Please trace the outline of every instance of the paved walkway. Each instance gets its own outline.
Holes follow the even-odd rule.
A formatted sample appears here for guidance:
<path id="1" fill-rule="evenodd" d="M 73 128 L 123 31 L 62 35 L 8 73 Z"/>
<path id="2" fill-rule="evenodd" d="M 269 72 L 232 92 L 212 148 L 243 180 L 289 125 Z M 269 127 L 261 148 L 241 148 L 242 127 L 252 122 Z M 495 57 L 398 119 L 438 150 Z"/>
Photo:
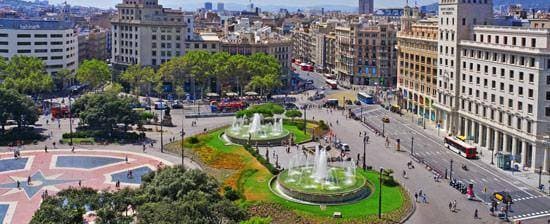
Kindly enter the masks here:
<path id="1" fill-rule="evenodd" d="M 141 182 L 141 176 L 165 165 L 173 165 L 169 161 L 142 153 L 99 150 L 89 150 L 77 148 L 74 152 L 70 150 L 50 150 L 46 152 L 42 150 L 33 150 L 21 151 L 21 158 L 14 158 L 12 153 L 0 153 L 0 223 L 28 223 L 31 219 L 33 214 L 39 207 L 45 195 L 53 195 L 59 191 L 71 187 L 90 187 L 100 190 L 115 190 L 118 181 L 122 187 L 137 187 Z"/>

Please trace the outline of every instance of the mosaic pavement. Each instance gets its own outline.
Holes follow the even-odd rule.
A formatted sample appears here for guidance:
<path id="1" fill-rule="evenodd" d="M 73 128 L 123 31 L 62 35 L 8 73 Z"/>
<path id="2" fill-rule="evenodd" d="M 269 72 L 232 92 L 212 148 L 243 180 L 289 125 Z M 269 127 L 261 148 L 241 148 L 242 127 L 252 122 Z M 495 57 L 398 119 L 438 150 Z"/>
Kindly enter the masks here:
<path id="1" fill-rule="evenodd" d="M 78 182 L 81 181 L 82 186 L 105 190 L 116 190 L 115 185 L 118 180 L 122 187 L 128 186 L 137 187 L 141 182 L 141 176 L 156 169 L 160 162 L 171 166 L 167 161 L 144 154 L 129 152 L 119 152 L 96 150 L 78 150 L 73 153 L 68 150 L 51 150 L 47 153 L 40 151 L 22 151 L 19 159 L 13 158 L 13 153 L 0 153 L 0 223 L 6 224 L 11 223 L 28 223 L 32 217 L 33 212 L 38 209 L 42 199 L 42 195 L 46 190 L 49 195 L 70 187 L 78 187 Z M 132 175 L 128 175 L 130 170 Z M 28 181 L 30 176 L 30 184 Z"/>

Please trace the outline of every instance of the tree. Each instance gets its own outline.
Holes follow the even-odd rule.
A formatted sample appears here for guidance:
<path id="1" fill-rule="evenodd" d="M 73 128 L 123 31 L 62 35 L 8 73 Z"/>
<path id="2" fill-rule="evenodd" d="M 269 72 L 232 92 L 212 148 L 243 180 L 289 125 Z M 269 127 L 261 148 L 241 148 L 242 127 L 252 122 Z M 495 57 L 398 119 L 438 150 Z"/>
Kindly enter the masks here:
<path id="1" fill-rule="evenodd" d="M 130 65 L 127 70 L 122 73 L 121 79 L 126 82 L 131 86 L 133 94 L 137 95 L 141 95 L 145 90 L 149 95 L 152 89 L 157 85 L 158 85 L 161 80 L 159 73 L 156 73 L 153 68 L 149 67 L 143 67 L 143 68 L 139 65 Z"/>
<path id="2" fill-rule="evenodd" d="M 69 69 L 63 68 L 64 69 L 60 69 L 53 77 L 54 82 L 57 87 L 61 90 L 65 89 L 68 86 L 66 85 L 71 85 L 74 75 Z"/>
<path id="3" fill-rule="evenodd" d="M 298 110 L 289 110 L 285 112 L 285 116 L 291 118 L 293 122 L 294 120 L 294 119 L 298 117 L 302 117 L 302 112 Z"/>
<path id="4" fill-rule="evenodd" d="M 35 94 L 52 91 L 53 85 L 53 81 L 51 76 L 47 74 L 43 61 L 35 57 L 30 57 L 17 55 L 12 57 L 9 62 L 1 61 L 0 66 L 1 71 L 0 76 L 0 80 L 3 80 L 0 86 L 5 88 L 12 89 L 25 94 Z"/>
<path id="5" fill-rule="evenodd" d="M 35 123 L 38 119 L 38 113 L 34 104 L 32 100 L 28 97 L 19 93 L 14 90 L 11 90 L 0 88 L 0 124 L 2 127 L 2 133 L 4 133 L 6 124 L 8 120 L 15 120 L 19 127 L 26 125 L 30 125 Z"/>
<path id="6" fill-rule="evenodd" d="M 85 83 L 89 85 L 94 89 L 106 83 L 111 77 L 111 72 L 106 62 L 95 59 L 87 60 L 82 63 L 78 69 L 76 75 L 77 80 L 82 83 Z"/>
<path id="7" fill-rule="evenodd" d="M 87 94 L 77 99 L 73 105 L 72 111 L 79 116 L 81 121 L 93 130 L 100 130 L 112 133 L 117 126 L 117 124 L 124 124 L 126 128 L 130 125 L 138 124 L 140 120 L 140 117 L 138 113 L 132 109 L 132 105 L 138 104 L 137 99 L 129 97 L 120 97 L 113 93 L 109 92 L 95 94 L 91 93 Z"/>
<path id="8" fill-rule="evenodd" d="M 247 214 L 243 209 L 221 196 L 219 192 L 219 186 L 214 178 L 199 170 L 185 170 L 181 167 L 169 167 L 142 176 L 142 185 L 137 189 L 123 189 L 112 193 L 108 191 L 101 193 L 89 188 L 61 190 L 56 196 L 48 197 L 41 205 L 40 209 L 34 215 L 31 223 L 81 223 L 84 212 L 84 205 L 96 211 L 101 223 L 183 223 L 200 224 L 237 223 L 247 218 Z M 129 205 L 138 211 L 132 215 L 126 212 Z"/>

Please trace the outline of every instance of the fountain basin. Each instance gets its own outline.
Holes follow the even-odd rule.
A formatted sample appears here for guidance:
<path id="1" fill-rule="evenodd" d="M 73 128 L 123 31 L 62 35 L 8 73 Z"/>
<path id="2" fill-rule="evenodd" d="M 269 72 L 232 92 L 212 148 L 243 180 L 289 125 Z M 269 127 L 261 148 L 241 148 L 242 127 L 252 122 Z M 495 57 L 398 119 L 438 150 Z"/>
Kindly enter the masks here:
<path id="1" fill-rule="evenodd" d="M 283 130 L 282 133 L 276 135 L 256 136 L 251 136 L 250 139 L 248 133 L 237 133 L 227 130 L 223 134 L 233 143 L 242 145 L 249 144 L 253 146 L 255 145 L 264 146 L 276 146 L 281 145 L 282 141 L 288 140 L 290 136 L 290 132 L 286 130 Z"/>
<path id="2" fill-rule="evenodd" d="M 290 174 L 287 169 L 273 179 L 270 184 L 272 191 L 276 194 L 286 199 L 305 204 L 340 204 L 351 203 L 368 197 L 372 192 L 368 184 L 366 178 L 362 175 L 354 175 L 350 181 L 350 177 L 346 175 L 346 169 L 339 167 L 329 167 L 334 174 L 331 180 L 326 182 L 316 180 L 311 174 L 312 167 L 298 167 L 305 173 L 299 174 Z"/>

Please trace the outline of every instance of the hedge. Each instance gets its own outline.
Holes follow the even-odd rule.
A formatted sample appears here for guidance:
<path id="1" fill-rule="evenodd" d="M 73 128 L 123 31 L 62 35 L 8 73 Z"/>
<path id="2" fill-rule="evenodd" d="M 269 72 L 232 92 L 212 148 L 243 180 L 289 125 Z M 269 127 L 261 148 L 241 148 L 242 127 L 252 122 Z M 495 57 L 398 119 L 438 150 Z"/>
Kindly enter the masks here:
<path id="1" fill-rule="evenodd" d="M 249 145 L 245 145 L 244 148 L 252 155 L 265 167 L 274 175 L 277 175 L 280 171 L 277 169 L 262 156 L 258 153 L 257 153 L 255 149 Z"/>

